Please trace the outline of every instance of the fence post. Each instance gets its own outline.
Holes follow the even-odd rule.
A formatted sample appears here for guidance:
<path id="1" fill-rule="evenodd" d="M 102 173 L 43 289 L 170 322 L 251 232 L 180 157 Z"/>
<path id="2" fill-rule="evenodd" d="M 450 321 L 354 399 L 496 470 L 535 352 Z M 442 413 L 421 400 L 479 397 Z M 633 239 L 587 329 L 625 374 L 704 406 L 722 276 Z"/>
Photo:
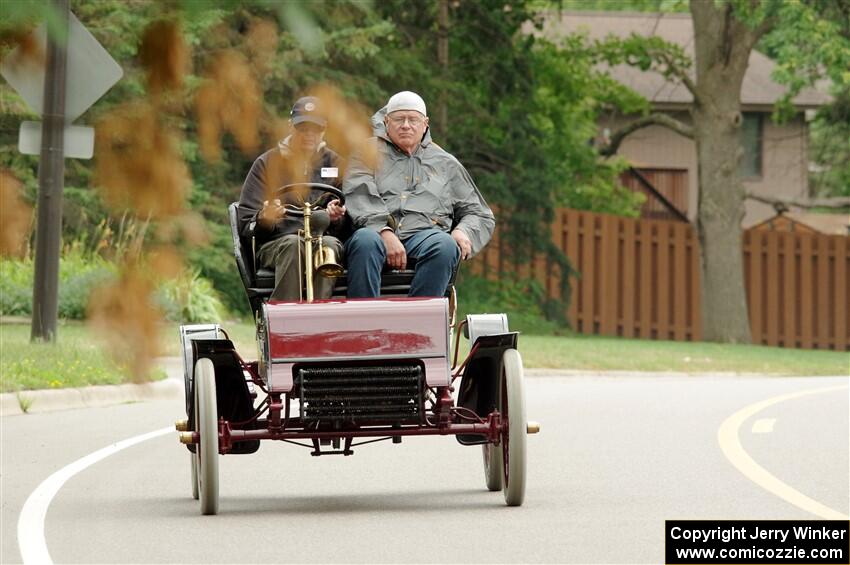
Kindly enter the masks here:
<path id="1" fill-rule="evenodd" d="M 631 338 L 635 333 L 635 303 L 637 299 L 636 291 L 638 287 L 635 266 L 635 258 L 637 251 L 635 243 L 635 229 L 636 221 L 626 217 L 621 224 L 623 228 L 623 273 L 622 277 L 623 283 L 623 327 L 622 336 Z"/>
<path id="2" fill-rule="evenodd" d="M 835 349 L 840 351 L 850 349 L 850 334 L 848 334 L 848 300 L 850 293 L 850 283 L 847 276 L 848 263 L 849 261 L 847 236 L 833 236 L 835 241 L 835 314 L 836 318 L 835 337 Z"/>

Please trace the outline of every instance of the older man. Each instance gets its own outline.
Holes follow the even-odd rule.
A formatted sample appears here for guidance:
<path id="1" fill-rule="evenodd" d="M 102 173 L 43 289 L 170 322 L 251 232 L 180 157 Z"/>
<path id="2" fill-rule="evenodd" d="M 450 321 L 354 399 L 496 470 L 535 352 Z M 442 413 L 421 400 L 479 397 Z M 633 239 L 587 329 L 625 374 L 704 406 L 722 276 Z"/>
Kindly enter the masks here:
<path id="1" fill-rule="evenodd" d="M 298 274 L 304 267 L 302 258 L 300 268 L 297 258 L 302 255 L 298 232 L 304 228 L 303 218 L 287 214 L 279 199 L 268 199 L 279 187 L 298 182 L 315 182 L 339 186 L 339 156 L 327 147 L 323 140 L 327 120 L 317 97 L 302 97 L 295 102 L 290 114 L 291 134 L 279 143 L 277 148 L 269 150 L 256 159 L 244 182 L 239 203 L 239 216 L 242 236 L 254 237 L 257 250 L 257 263 L 275 271 L 276 284 L 271 299 L 295 301 L 301 298 L 301 279 Z M 316 211 L 313 227 L 330 225 L 328 233 L 338 235 L 344 230 L 345 207 L 336 199 L 327 204 L 327 213 Z M 318 276 L 316 280 L 316 297 L 330 298 L 335 280 Z M 324 244 L 332 247 L 338 256 L 342 255 L 342 242 L 336 237 L 327 234 L 323 239 Z M 307 199 L 314 201 L 325 193 L 314 188 Z"/>
<path id="2" fill-rule="evenodd" d="M 468 173 L 458 160 L 431 141 L 425 102 L 414 92 L 404 91 L 392 96 L 385 107 L 373 117 L 376 138 L 370 141 L 376 144 L 379 161 L 377 170 L 373 170 L 357 157 L 352 157 L 343 185 L 347 208 L 356 230 L 346 244 L 348 268 L 348 294 L 350 298 L 379 296 L 380 275 L 385 266 L 403 270 L 411 257 L 417 262 L 409 296 L 443 296 L 458 260 L 470 258 L 481 250 L 491 237 L 495 223 L 493 215 Z"/>

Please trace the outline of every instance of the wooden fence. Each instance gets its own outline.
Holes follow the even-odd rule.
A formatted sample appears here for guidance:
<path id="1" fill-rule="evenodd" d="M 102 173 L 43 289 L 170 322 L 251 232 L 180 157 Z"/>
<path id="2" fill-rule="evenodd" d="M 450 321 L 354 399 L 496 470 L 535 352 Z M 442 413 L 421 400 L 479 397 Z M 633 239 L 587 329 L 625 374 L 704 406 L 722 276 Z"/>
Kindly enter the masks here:
<path id="1" fill-rule="evenodd" d="M 802 348 L 850 350 L 850 333 L 848 329 L 850 286 L 850 249 L 848 237 L 806 233 L 750 230 L 744 234 L 744 262 L 750 319 L 754 343 Z"/>
<path id="2" fill-rule="evenodd" d="M 571 283 L 572 293 L 567 315 L 572 327 L 581 333 L 687 341 L 701 340 L 701 315 L 698 241 L 693 226 L 683 222 L 626 218 L 567 209 L 557 211 L 551 234 L 554 244 L 564 252 L 581 275 Z M 744 233 L 743 256 L 753 343 L 788 347 L 845 350 L 850 349 L 850 247 L 848 237 L 786 232 L 749 231 Z M 497 233 L 491 243 L 475 261 L 474 271 L 495 278 L 515 272 L 521 277 L 531 276 L 540 281 L 550 296 L 557 298 L 561 274 L 558 267 L 541 256 L 519 265 L 508 262 Z"/>

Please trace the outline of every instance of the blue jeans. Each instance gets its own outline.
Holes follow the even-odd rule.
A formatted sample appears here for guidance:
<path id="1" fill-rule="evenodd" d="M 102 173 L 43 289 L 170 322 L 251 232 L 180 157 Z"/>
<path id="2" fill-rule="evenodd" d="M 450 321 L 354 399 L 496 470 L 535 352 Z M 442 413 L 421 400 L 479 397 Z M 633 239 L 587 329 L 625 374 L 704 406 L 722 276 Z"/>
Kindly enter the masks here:
<path id="1" fill-rule="evenodd" d="M 415 273 L 408 296 L 425 296 L 440 297 L 444 295 L 452 274 L 460 258 L 460 250 L 457 244 L 449 234 L 437 229 L 428 229 L 417 232 L 402 242 L 405 248 L 408 259 L 416 258 Z M 386 262 L 386 248 L 378 232 L 369 228 L 360 228 L 346 241 L 345 252 L 348 268 L 348 298 L 378 297 L 380 290 L 381 274 Z"/>

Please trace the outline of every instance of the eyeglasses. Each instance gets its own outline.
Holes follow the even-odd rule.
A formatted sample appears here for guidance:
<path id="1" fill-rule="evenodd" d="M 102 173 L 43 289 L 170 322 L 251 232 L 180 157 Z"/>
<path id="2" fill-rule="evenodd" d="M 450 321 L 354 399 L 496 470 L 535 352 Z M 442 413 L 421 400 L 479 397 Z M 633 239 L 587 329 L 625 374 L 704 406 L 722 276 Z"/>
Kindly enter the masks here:
<path id="1" fill-rule="evenodd" d="M 424 123 L 425 119 L 420 117 L 414 116 L 388 116 L 389 121 L 396 126 L 403 126 L 406 121 L 411 127 L 416 127 Z"/>

